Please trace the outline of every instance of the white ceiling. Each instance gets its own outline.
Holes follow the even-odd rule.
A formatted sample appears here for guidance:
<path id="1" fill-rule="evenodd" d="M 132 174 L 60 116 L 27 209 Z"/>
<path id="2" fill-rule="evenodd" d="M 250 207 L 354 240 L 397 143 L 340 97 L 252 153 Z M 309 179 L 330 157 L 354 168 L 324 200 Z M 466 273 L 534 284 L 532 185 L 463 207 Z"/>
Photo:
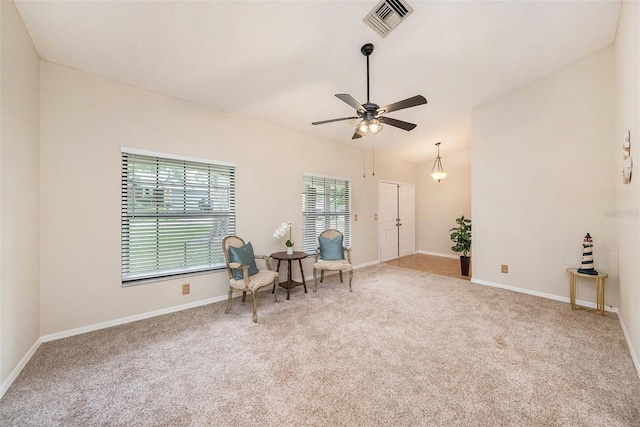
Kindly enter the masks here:
<path id="1" fill-rule="evenodd" d="M 374 138 L 376 151 L 418 164 L 435 158 L 435 142 L 442 141 L 442 155 L 470 144 L 472 109 L 614 42 L 620 1 L 488 1 L 444 2 L 407 0 L 415 11 L 384 39 L 362 22 L 377 1 L 16 1 L 17 7 L 42 59 L 112 79 L 343 143 L 371 148 L 372 137 L 351 141 L 354 125 L 345 121 L 313 127 L 310 122 L 353 115 L 353 109 L 333 96 L 337 93 L 349 93 L 362 103 L 366 102 L 366 61 L 359 48 L 369 41 L 376 46 L 371 58 L 371 101 L 383 106 L 421 93 L 429 100 L 429 104 L 388 114 L 394 118 L 419 124 L 411 133 L 388 126 Z"/>

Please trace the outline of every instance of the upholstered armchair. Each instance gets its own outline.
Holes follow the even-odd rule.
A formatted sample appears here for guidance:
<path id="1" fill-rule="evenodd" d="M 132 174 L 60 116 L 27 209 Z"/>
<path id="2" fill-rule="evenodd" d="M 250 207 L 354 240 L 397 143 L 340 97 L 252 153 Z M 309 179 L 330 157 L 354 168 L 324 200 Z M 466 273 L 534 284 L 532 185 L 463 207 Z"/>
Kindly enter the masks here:
<path id="1" fill-rule="evenodd" d="M 231 308 L 232 296 L 234 291 L 243 291 L 242 302 L 245 301 L 247 291 L 251 292 L 253 305 L 253 322 L 257 324 L 257 293 L 259 289 L 273 284 L 275 291 L 275 301 L 279 302 L 277 291 L 279 284 L 278 273 L 272 270 L 269 257 L 265 255 L 255 255 L 252 246 L 250 242 L 246 244 L 242 239 L 236 236 L 226 236 L 222 241 L 222 247 L 229 275 L 230 283 L 228 298 L 228 302 L 225 314 L 228 314 Z M 258 270 L 255 260 L 264 260 L 267 269 Z"/>
<path id="2" fill-rule="evenodd" d="M 324 278 L 324 271 L 338 271 L 340 280 L 343 283 L 343 271 L 349 271 L 349 289 L 352 293 L 352 284 L 353 270 L 351 262 L 351 248 L 345 248 L 343 245 L 343 235 L 340 231 L 333 229 L 329 229 L 322 232 L 318 239 L 318 244 L 316 250 L 313 274 L 314 276 L 314 286 L 313 291 L 316 292 L 317 288 L 317 271 L 320 270 L 320 283 Z"/>

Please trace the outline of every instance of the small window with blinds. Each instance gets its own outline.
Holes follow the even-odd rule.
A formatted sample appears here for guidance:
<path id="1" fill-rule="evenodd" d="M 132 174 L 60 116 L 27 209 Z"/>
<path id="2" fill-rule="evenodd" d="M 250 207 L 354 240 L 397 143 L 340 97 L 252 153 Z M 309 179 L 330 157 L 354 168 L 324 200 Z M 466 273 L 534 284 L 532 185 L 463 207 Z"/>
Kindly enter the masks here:
<path id="1" fill-rule="evenodd" d="M 302 201 L 303 221 L 303 250 L 308 253 L 314 253 L 318 243 L 318 237 L 325 229 L 336 229 L 344 234 L 344 247 L 350 247 L 351 243 L 350 188 L 350 181 L 342 178 L 335 178 L 304 174 L 303 179 Z"/>
<path id="2" fill-rule="evenodd" d="M 212 270 L 223 267 L 225 263 L 221 243 L 223 237 L 235 233 L 235 165 L 167 155 L 161 155 L 122 148 L 122 206 L 121 217 L 122 283 L 129 284 L 138 281 Z"/>

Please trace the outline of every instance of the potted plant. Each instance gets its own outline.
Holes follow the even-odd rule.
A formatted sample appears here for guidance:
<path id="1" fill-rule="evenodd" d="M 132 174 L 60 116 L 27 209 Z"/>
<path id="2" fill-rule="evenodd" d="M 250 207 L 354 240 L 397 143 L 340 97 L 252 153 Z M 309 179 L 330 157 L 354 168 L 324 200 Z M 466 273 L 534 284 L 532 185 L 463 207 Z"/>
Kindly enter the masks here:
<path id="1" fill-rule="evenodd" d="M 293 248 L 294 244 L 291 239 L 292 239 L 292 229 L 291 231 L 292 226 L 292 222 L 288 220 L 288 222 L 280 224 L 282 225 L 276 229 L 273 236 L 278 239 L 284 236 L 288 229 L 289 235 L 289 239 L 285 243 L 287 250 L 288 255 L 293 255 Z"/>
<path id="2" fill-rule="evenodd" d="M 464 217 L 464 215 L 455 220 L 457 225 L 458 226 L 449 230 L 451 233 L 450 238 L 454 245 L 450 248 L 457 253 L 463 253 L 460 257 L 461 272 L 463 276 L 469 276 L 470 259 L 467 255 L 471 248 L 471 220 Z"/>

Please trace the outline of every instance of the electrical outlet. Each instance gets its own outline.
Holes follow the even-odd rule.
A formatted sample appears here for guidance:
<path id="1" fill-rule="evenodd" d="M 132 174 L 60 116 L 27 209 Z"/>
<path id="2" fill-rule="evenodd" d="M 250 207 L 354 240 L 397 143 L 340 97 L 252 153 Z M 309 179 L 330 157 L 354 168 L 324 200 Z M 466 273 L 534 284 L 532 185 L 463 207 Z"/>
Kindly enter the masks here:
<path id="1" fill-rule="evenodd" d="M 182 287 L 182 295 L 186 295 L 190 293 L 190 284 L 183 284 Z"/>
<path id="2" fill-rule="evenodd" d="M 501 267 L 501 273 L 509 274 L 508 273 L 508 265 L 502 264 Z"/>
<path id="3" fill-rule="evenodd" d="M 378 214 L 376 214 L 378 213 L 374 214 L 374 220 L 376 220 L 377 222 L 378 218 Z"/>
<path id="4" fill-rule="evenodd" d="M 355 221 L 357 222 L 358 220 L 358 215 L 356 214 L 355 213 L 354 220 Z"/>

